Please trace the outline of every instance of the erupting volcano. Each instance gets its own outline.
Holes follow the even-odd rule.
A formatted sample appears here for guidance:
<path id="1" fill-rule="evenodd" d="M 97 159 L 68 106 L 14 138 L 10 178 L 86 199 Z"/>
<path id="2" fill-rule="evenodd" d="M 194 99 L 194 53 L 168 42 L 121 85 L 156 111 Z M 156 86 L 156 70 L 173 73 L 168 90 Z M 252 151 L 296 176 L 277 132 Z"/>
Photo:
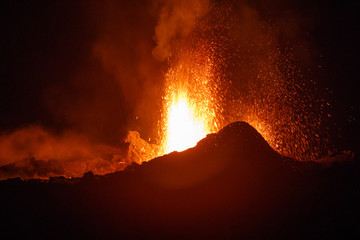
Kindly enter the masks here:
<path id="1" fill-rule="evenodd" d="M 145 55 L 131 66 L 121 60 L 121 54 L 127 52 L 117 49 L 124 47 L 115 40 L 123 39 L 120 29 L 111 22 L 104 21 L 109 25 L 109 33 L 99 36 L 93 47 L 93 57 L 100 61 L 106 74 L 97 77 L 94 85 L 89 85 L 88 93 L 83 90 L 92 76 L 81 77 L 69 85 L 73 95 L 63 97 L 61 91 L 69 86 L 51 86 L 46 92 L 57 93 L 56 97 L 48 96 L 50 105 L 56 105 L 54 115 L 61 117 L 55 120 L 74 126 L 59 130 L 47 129 L 43 126 L 26 126 L 4 135 L 0 140 L 1 179 L 17 176 L 27 178 L 37 177 L 46 178 L 57 176 L 78 177 L 89 171 L 99 174 L 105 174 L 124 169 L 133 162 L 141 163 L 174 151 L 180 152 L 194 146 L 208 134 L 214 133 L 234 121 L 246 121 L 258 130 L 271 146 L 281 154 L 302 161 L 316 160 L 326 155 L 330 148 L 327 128 L 330 102 L 317 87 L 315 82 L 304 77 L 295 60 L 295 51 L 291 50 L 289 43 L 283 43 L 281 25 L 277 28 L 269 21 L 262 20 L 256 8 L 244 3 L 239 3 L 199 0 L 180 2 L 166 1 L 158 6 L 159 16 L 150 36 L 152 45 L 143 44 L 146 39 L 134 37 L 134 41 L 140 41 L 138 50 L 146 53 L 129 53 L 129 56 Z M 123 97 L 123 113 L 127 116 L 116 120 L 114 112 L 118 114 L 118 94 Z M 109 76 L 114 76 L 109 86 L 100 81 Z M 122 96 L 112 84 L 117 81 L 122 92 Z M 68 100 L 75 97 L 74 103 Z M 87 103 L 89 97 L 92 104 Z"/>
<path id="2" fill-rule="evenodd" d="M 357 91 L 352 79 L 358 79 L 357 58 L 351 45 L 354 21 L 349 8 L 336 19 L 339 6 L 311 1 L 265 1 L 202 0 L 80 1 L 61 0 L 55 3 L 48 1 L 36 5 L 9 0 L 2 43 L 4 56 L 0 106 L 2 111 L 0 122 L 0 188 L 2 205 L 0 217 L 7 222 L 0 226 L 1 234 L 17 237 L 96 239 L 275 239 L 344 237 L 348 233 L 354 236 L 358 235 L 360 208 L 360 175 L 358 119 L 360 115 Z"/>

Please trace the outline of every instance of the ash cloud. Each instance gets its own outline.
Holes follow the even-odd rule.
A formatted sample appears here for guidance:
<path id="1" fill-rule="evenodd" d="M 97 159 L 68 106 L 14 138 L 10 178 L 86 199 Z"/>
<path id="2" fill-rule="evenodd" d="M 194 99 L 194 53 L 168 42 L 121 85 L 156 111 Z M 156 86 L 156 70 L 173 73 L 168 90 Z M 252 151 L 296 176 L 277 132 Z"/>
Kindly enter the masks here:
<path id="1" fill-rule="evenodd" d="M 125 146 L 130 129 L 138 131 L 144 139 L 155 138 L 157 131 L 156 126 L 160 109 L 162 70 L 164 66 L 152 56 L 152 49 L 156 46 L 153 37 L 157 18 L 152 1 L 139 1 L 133 2 L 108 0 L 106 1 L 84 1 L 80 2 L 66 1 L 32 6 L 37 10 L 22 13 L 20 3 L 12 3 L 10 7 L 13 12 L 9 17 L 13 24 L 13 29 L 19 29 L 19 41 L 10 28 L 8 45 L 21 47 L 21 51 L 16 52 L 6 51 L 9 55 L 8 59 L 18 59 L 9 71 L 16 66 L 16 71 L 9 72 L 8 95 L 6 101 L 10 103 L 1 121 L 7 123 L 8 127 L 0 125 L 8 133 L 1 135 L 0 150 L 0 167 L 15 164 L 22 169 L 33 166 L 32 162 L 45 163 L 44 167 L 50 167 L 49 163 L 55 163 L 58 175 L 77 176 L 85 171 L 110 172 L 118 169 L 119 163 L 137 161 L 142 153 L 132 146 Z M 146 142 L 140 141 L 140 137 L 135 134 L 128 142 L 138 141 L 143 146 Z M 24 177 L 36 174 L 31 172 Z M 72 175 L 70 169 L 76 169 Z M 21 161 L 25 159 L 33 159 L 30 161 Z M 14 21 L 13 15 L 18 16 Z M 2 171 L 1 176 L 7 175 Z M 19 171 L 18 176 L 23 176 Z"/>
<path id="2" fill-rule="evenodd" d="M 154 57 L 159 60 L 163 60 L 171 56 L 171 42 L 177 38 L 186 37 L 191 31 L 195 29 L 198 19 L 205 16 L 210 10 L 210 4 L 208 0 L 163 0 L 157 2 L 161 8 L 157 25 L 155 28 L 155 34 L 154 38 L 157 44 L 157 45 L 152 52 Z"/>
<path id="3" fill-rule="evenodd" d="M 25 128 L 19 129 L 9 134 L 4 134 L 0 136 L 0 180 L 13 177 L 32 178 L 47 178 L 56 176 L 75 177 L 79 177 L 89 171 L 101 175 L 121 170 L 133 162 L 140 164 L 144 161 L 148 161 L 156 156 L 156 146 L 150 144 L 143 140 L 138 132 L 134 131 L 130 131 L 120 144 L 113 146 L 98 142 L 91 141 L 86 135 L 74 132 L 69 130 L 56 134 L 49 131 L 40 126 L 30 126 Z"/>
<path id="4" fill-rule="evenodd" d="M 0 179 L 11 177 L 16 177 L 31 178 L 38 177 L 47 178 L 53 176 L 62 176 L 71 177 L 82 176 L 85 172 L 90 171 L 100 174 L 122 169 L 126 165 L 127 155 L 126 148 L 121 149 L 100 143 L 91 142 L 86 136 L 72 131 L 67 131 L 60 134 L 55 134 L 50 132 L 39 126 L 31 126 L 17 130 L 9 134 L 4 134 L 0 136 L 0 167 Z"/>
<path id="5" fill-rule="evenodd" d="M 107 1 L 104 3 L 95 2 L 89 12 L 90 17 L 92 20 L 96 34 L 96 38 L 91 50 L 92 56 L 95 62 L 99 63 L 104 74 L 118 84 L 119 92 L 123 99 L 121 103 L 113 103 L 124 110 L 124 118 L 120 121 L 124 123 L 125 130 L 136 130 L 141 132 L 147 139 L 156 137 L 156 122 L 159 117 L 160 102 L 161 100 L 162 71 L 165 66 L 154 59 L 151 52 L 154 47 L 155 43 L 152 38 L 157 18 L 152 1 L 121 2 L 117 1 Z"/>
<path id="6" fill-rule="evenodd" d="M 156 127 L 160 112 L 160 105 L 162 93 L 162 74 L 165 64 L 155 60 L 151 53 L 156 44 L 153 37 L 158 15 L 151 1 L 140 1 L 132 2 L 108 0 L 106 1 L 88 1 L 81 4 L 82 15 L 84 19 L 81 27 L 88 29 L 90 37 L 86 40 L 85 55 L 77 67 L 62 81 L 57 81 L 45 89 L 43 98 L 45 105 L 57 124 L 74 129 L 88 136 L 92 139 L 104 141 L 109 144 L 117 144 L 120 138 L 126 135 L 129 130 L 138 130 L 145 139 L 153 139 L 157 136 Z"/>

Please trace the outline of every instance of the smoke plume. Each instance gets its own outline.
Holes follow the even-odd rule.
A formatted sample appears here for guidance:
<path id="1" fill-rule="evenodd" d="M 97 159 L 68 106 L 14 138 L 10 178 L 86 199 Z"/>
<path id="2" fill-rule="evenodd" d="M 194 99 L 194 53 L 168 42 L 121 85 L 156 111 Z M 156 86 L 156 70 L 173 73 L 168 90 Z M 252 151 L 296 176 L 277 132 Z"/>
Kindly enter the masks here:
<path id="1" fill-rule="evenodd" d="M 46 178 L 54 176 L 79 177 L 89 171 L 101 175 L 124 169 L 128 165 L 134 162 L 139 164 L 155 157 L 156 151 L 155 146 L 148 143 L 142 139 L 138 133 L 131 130 L 118 146 L 112 146 L 97 142 L 90 141 L 85 135 L 71 131 L 66 131 L 59 134 L 52 133 L 39 126 L 30 126 L 18 130 L 9 134 L 4 134 L 0 136 L 0 179 L 12 177 L 35 178 L 35 177 Z"/>
<path id="2" fill-rule="evenodd" d="M 210 5 L 208 0 L 184 0 L 186 1 L 178 0 L 163 0 L 158 3 L 162 6 L 161 8 L 159 17 L 157 25 L 155 28 L 155 34 L 154 38 L 157 44 L 157 45 L 153 50 L 153 54 L 155 58 L 159 60 L 163 60 L 171 56 L 171 41 L 177 38 L 187 36 L 196 26 L 197 20 L 204 16 L 208 13 Z"/>
<path id="3" fill-rule="evenodd" d="M 49 132 L 38 126 L 31 126 L 26 128 L 20 129 L 10 134 L 0 136 L 0 166 L 7 165 L 0 170 L 0 178 L 17 176 L 26 177 L 47 177 L 60 175 L 70 177 L 80 176 L 88 171 L 93 171 L 97 173 L 105 173 L 111 170 L 121 169 L 125 165 L 126 157 L 126 152 L 124 149 L 112 147 L 104 144 L 91 142 L 83 135 L 72 132 L 66 132 L 57 135 Z M 12 170 L 7 172 L 4 170 Z"/>

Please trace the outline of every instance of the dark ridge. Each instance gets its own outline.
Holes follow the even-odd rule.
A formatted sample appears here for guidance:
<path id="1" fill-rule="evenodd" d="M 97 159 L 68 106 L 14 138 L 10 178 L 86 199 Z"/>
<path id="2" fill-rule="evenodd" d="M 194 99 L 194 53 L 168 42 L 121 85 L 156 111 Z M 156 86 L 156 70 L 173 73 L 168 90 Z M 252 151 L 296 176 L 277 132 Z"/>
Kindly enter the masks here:
<path id="1" fill-rule="evenodd" d="M 217 148 L 217 151 L 220 151 L 234 154 L 240 156 L 246 156 L 246 158 L 259 160 L 259 161 L 268 159 L 269 158 L 274 158 L 274 161 L 283 160 L 281 155 L 274 150 L 270 146 L 259 132 L 249 124 L 245 122 L 235 122 L 228 125 L 222 129 L 217 133 L 208 135 L 206 138 L 199 142 L 198 146 L 206 145 L 211 148 Z M 261 158 L 266 154 L 267 158 Z"/>
<path id="2" fill-rule="evenodd" d="M 46 178 L 50 175 L 61 175 L 64 173 L 61 171 L 60 162 L 53 160 L 40 160 L 32 158 L 26 158 L 26 159 L 2 166 L 0 168 L 0 175 L 2 178 L 16 176 L 22 176 L 26 178 L 32 178 L 36 177 L 41 178 Z"/>
<path id="3" fill-rule="evenodd" d="M 174 152 L 141 165 L 132 164 L 123 171 L 101 176 L 94 175 L 90 172 L 79 178 L 73 180 L 56 178 L 46 181 L 38 181 L 15 179 L 0 182 L 1 199 L 2 203 L 1 215 L 5 222 L 2 226 L 2 233 L 14 237 L 60 238 L 121 239 L 273 239 L 320 239 L 337 238 L 342 239 L 346 236 L 358 237 L 360 188 L 360 168 L 358 159 L 341 164 L 334 164 L 328 168 L 321 168 L 318 163 L 294 172 L 292 166 L 295 161 L 285 158 L 272 149 L 255 129 L 246 123 L 237 122 L 229 125 L 217 133 L 209 135 L 195 147 L 182 152 Z M 15 227 L 19 231 L 10 231 Z"/>
<path id="4" fill-rule="evenodd" d="M 273 150 L 262 136 L 258 131 L 246 122 L 235 122 L 228 125 L 222 129 L 217 133 L 213 134 L 209 134 L 206 138 L 200 141 L 199 145 L 204 144 L 212 145 L 229 149 L 235 145 L 240 148 L 243 148 L 244 151 L 249 151 L 254 150 L 254 147 L 258 149 L 261 152 L 266 152 L 267 154 L 276 155 L 275 151 Z"/>

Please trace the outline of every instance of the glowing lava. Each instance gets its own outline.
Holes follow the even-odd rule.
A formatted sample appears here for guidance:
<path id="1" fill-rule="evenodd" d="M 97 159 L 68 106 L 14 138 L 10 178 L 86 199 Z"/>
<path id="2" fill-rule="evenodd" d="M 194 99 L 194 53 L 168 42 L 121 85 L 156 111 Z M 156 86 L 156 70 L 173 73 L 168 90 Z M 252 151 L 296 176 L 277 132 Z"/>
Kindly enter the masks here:
<path id="1" fill-rule="evenodd" d="M 167 153 L 174 151 L 182 151 L 195 146 L 197 142 L 206 136 L 207 132 L 205 129 L 204 123 L 199 119 L 195 117 L 195 110 L 189 103 L 185 94 L 181 94 L 175 98 L 174 98 L 169 108 L 168 116 L 167 137 L 165 151 Z"/>
<path id="2" fill-rule="evenodd" d="M 208 45 L 200 41 L 197 45 L 193 42 L 189 43 L 183 43 L 170 63 L 170 67 L 165 75 L 164 90 L 164 94 L 162 100 L 162 106 L 159 135 L 161 139 L 158 156 L 175 151 L 182 151 L 195 146 L 199 140 L 203 138 L 208 134 L 218 131 L 220 126 L 220 119 L 222 108 L 220 104 L 221 96 L 218 92 L 219 90 L 218 78 L 214 77 L 214 62 L 212 55 L 209 51 Z M 186 47 L 190 48 L 187 50 L 180 50 Z"/>

